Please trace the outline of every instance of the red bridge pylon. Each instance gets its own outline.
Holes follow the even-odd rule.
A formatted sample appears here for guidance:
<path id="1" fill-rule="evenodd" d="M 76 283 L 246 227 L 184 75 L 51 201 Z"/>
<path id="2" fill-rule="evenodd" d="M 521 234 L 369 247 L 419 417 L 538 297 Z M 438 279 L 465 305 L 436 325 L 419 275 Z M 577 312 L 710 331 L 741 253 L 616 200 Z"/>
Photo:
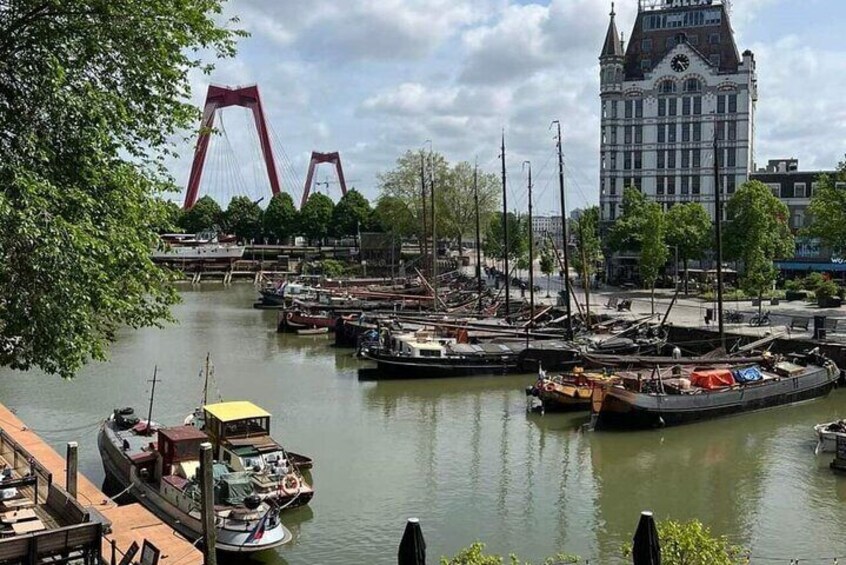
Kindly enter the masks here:
<path id="1" fill-rule="evenodd" d="M 340 156 L 338 152 L 326 153 L 312 152 L 301 203 L 301 208 L 305 205 L 309 197 L 315 171 L 318 164 L 327 163 L 334 164 L 337 174 L 343 196 L 347 194 L 347 188 L 341 162 Z"/>

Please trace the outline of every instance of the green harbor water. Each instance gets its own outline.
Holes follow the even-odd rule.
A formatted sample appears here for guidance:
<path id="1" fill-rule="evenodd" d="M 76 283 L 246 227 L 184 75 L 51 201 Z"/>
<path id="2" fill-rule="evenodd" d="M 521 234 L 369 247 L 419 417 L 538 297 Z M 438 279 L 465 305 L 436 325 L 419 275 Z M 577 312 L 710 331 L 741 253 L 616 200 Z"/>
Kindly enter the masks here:
<path id="1" fill-rule="evenodd" d="M 90 365 L 71 383 L 37 373 L 2 372 L 0 399 L 62 454 L 67 440 L 80 442 L 80 471 L 100 485 L 104 475 L 96 447 L 96 424 L 115 407 L 132 406 L 145 416 L 154 364 L 160 375 L 152 417 L 165 424 L 178 424 L 201 400 L 203 357 L 211 351 L 220 392 L 225 399 L 250 399 L 273 413 L 273 434 L 287 448 L 313 456 L 316 495 L 310 506 L 283 514 L 283 520 L 295 535 L 294 543 L 258 560 L 278 564 L 393 564 L 406 517 L 420 517 L 431 562 L 479 539 L 495 552 L 514 552 L 531 561 L 562 551 L 578 554 L 596 564 L 623 563 L 618 548 L 631 538 L 640 510 L 652 509 L 658 518 L 698 519 L 752 551 L 752 563 L 832 562 L 832 557 L 846 555 L 846 479 L 829 471 L 830 455 L 814 457 L 813 424 L 846 415 L 846 391 L 836 391 L 826 400 L 685 427 L 647 432 L 582 432 L 587 416 L 527 414 L 524 388 L 534 380 L 532 375 L 422 381 L 360 381 L 351 350 L 333 348 L 330 336 L 301 337 L 275 334 L 275 312 L 251 309 L 255 294 L 250 284 L 227 289 L 209 284 L 201 290 L 186 289 L 175 313 L 180 323 L 162 330 L 124 331 L 112 349 L 110 362 Z"/>

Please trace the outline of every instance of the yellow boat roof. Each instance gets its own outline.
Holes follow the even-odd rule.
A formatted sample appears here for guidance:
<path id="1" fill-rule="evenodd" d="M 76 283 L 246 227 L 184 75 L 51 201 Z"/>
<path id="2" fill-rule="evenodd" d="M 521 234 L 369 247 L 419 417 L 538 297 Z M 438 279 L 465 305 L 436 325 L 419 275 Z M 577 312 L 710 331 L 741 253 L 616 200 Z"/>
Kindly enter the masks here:
<path id="1" fill-rule="evenodd" d="M 204 406 L 204 410 L 210 415 L 222 422 L 228 422 L 252 418 L 271 417 L 268 412 L 249 401 L 232 401 L 206 405 Z"/>

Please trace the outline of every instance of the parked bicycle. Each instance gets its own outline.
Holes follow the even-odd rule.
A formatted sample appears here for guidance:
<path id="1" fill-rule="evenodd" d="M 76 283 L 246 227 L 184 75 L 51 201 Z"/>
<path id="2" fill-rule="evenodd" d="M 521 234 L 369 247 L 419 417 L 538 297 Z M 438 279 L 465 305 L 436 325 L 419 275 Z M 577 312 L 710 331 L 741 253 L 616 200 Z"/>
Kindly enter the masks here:
<path id="1" fill-rule="evenodd" d="M 753 315 L 748 324 L 753 327 L 758 327 L 767 326 L 771 325 L 770 314 L 769 310 L 762 313 L 757 314 Z"/>

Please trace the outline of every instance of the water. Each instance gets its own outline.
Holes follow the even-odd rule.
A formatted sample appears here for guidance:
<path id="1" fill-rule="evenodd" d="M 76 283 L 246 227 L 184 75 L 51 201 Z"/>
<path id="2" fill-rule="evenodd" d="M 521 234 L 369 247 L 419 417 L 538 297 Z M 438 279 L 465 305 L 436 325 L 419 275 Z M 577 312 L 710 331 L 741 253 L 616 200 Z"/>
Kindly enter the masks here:
<path id="1" fill-rule="evenodd" d="M 827 469 L 831 456 L 814 457 L 813 424 L 846 414 L 846 392 L 836 391 L 827 400 L 664 431 L 619 433 L 581 433 L 586 416 L 526 414 L 524 388 L 534 377 L 525 376 L 417 381 L 359 382 L 351 351 L 332 348 L 329 336 L 298 337 L 275 334 L 275 313 L 250 309 L 255 293 L 247 284 L 225 290 L 211 285 L 206 290 L 185 292 L 175 313 L 181 323 L 165 330 L 123 331 L 108 363 L 89 366 L 71 383 L 36 373 L 2 372 L 0 399 L 63 454 L 65 441 L 80 441 L 80 470 L 97 483 L 104 478 L 95 443 L 97 421 L 118 406 L 130 405 L 145 414 L 154 364 L 160 367 L 154 419 L 175 425 L 200 402 L 204 353 L 211 352 L 223 398 L 253 400 L 274 414 L 273 435 L 290 449 L 314 456 L 316 496 L 309 507 L 284 514 L 284 521 L 295 534 L 295 543 L 260 559 L 275 564 L 393 564 L 406 517 L 420 517 L 432 560 L 481 539 L 493 552 L 516 552 L 525 559 L 537 561 L 560 550 L 575 553 L 595 564 L 620 563 L 619 546 L 631 538 L 640 510 L 652 509 L 658 518 L 699 519 L 761 557 L 808 558 L 846 555 L 846 480 Z"/>

